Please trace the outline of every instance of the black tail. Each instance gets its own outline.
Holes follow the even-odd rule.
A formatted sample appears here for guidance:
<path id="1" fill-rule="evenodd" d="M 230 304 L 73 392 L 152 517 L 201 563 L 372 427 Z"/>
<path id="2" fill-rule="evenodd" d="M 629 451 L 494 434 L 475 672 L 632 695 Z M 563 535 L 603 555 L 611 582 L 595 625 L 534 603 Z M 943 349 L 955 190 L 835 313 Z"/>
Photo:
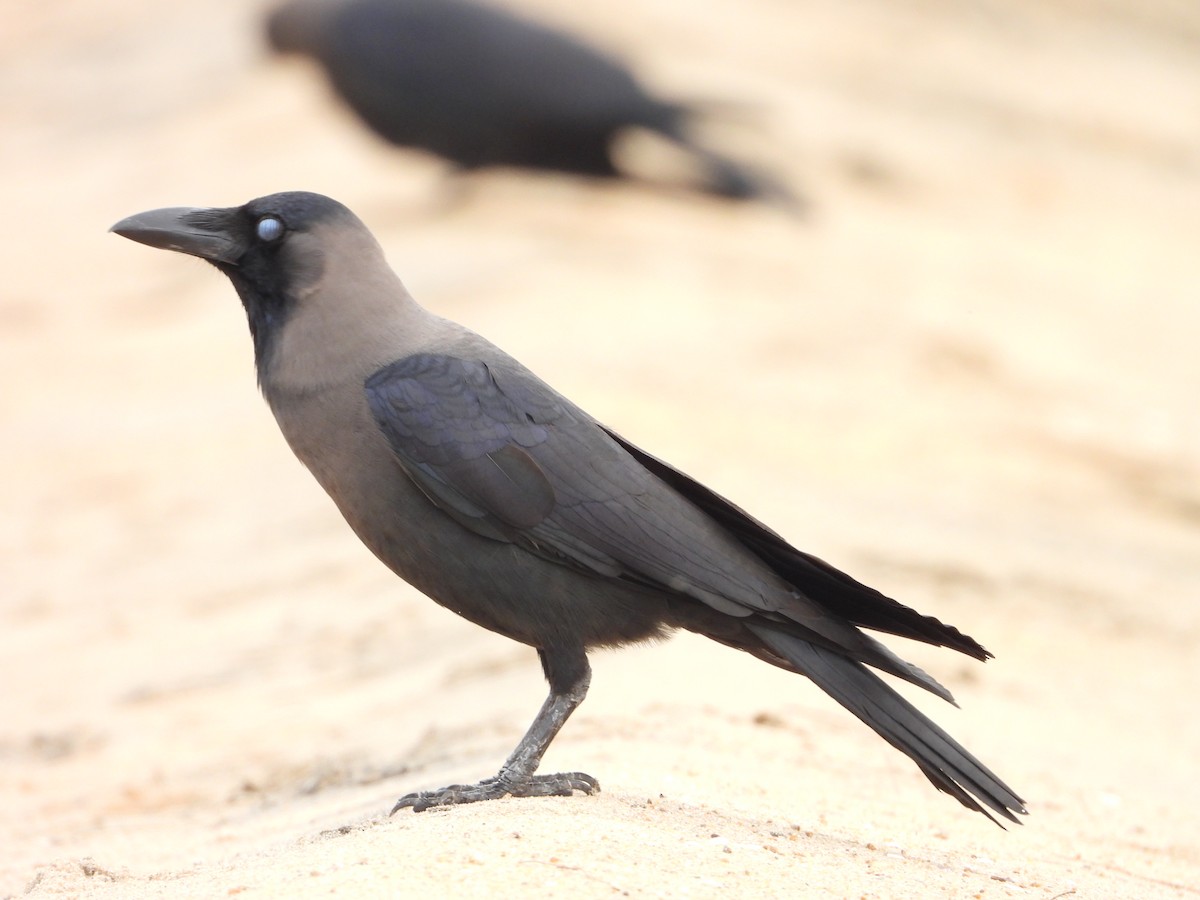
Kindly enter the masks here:
<path id="1" fill-rule="evenodd" d="M 696 158 L 703 167 L 706 180 L 702 188 L 711 194 L 736 200 L 761 201 L 774 204 L 797 216 L 807 212 L 808 203 L 780 181 L 712 150 L 696 140 L 690 132 L 689 122 L 697 116 L 697 110 L 689 106 L 665 103 L 657 106 L 652 116 L 643 125 L 657 131 Z"/>
<path id="2" fill-rule="evenodd" d="M 1019 822 L 1013 813 L 1026 814 L 1024 801 L 992 772 L 950 736 L 860 663 L 798 638 L 761 625 L 747 623 L 748 627 L 775 653 L 781 656 L 893 746 L 910 757 L 937 788 L 953 796 L 966 807 L 982 813 L 1000 825 L 989 813 L 989 809 L 1009 821 Z"/>
<path id="3" fill-rule="evenodd" d="M 719 196 L 740 200 L 758 200 L 777 205 L 798 216 L 807 211 L 808 203 L 777 180 L 763 173 L 754 171 L 747 167 L 688 140 L 685 145 L 703 164 L 707 172 L 708 180 L 706 186 L 708 191 Z"/>

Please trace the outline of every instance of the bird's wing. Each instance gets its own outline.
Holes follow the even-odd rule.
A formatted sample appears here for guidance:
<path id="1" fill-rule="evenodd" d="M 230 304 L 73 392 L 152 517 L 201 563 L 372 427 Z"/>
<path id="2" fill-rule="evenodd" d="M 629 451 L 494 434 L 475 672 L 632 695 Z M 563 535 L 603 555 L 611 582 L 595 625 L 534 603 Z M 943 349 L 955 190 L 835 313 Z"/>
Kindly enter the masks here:
<path id="1" fill-rule="evenodd" d="M 466 527 L 490 538 L 509 540 L 516 531 L 536 526 L 555 508 L 554 490 L 528 451 L 548 440 L 547 427 L 524 413 L 493 387 L 487 367 L 444 356 L 419 355 L 408 357 L 377 371 L 364 385 L 372 414 L 402 466 L 433 502 Z"/>
<path id="2" fill-rule="evenodd" d="M 627 578 L 689 596 L 722 613 L 741 618 L 753 616 L 952 699 L 936 681 L 854 627 L 854 620 L 823 596 L 808 593 L 808 584 L 788 577 L 802 571 L 792 559 L 779 566 L 785 547 L 802 560 L 810 560 L 736 507 L 652 457 L 623 442 L 525 370 L 444 355 L 419 354 L 397 361 L 374 374 L 364 383 L 368 403 L 398 462 L 435 505 L 477 534 L 514 543 L 555 563 L 578 566 L 608 577 Z M 964 636 L 931 619 L 912 634 L 934 643 L 946 642 L 932 624 Z M 889 623 L 898 609 L 925 618 L 859 584 L 865 603 L 873 595 L 886 605 Z"/>
<path id="3" fill-rule="evenodd" d="M 445 355 L 417 354 L 378 370 L 365 384 L 367 403 L 401 466 L 435 504 L 466 527 L 487 537 L 514 542 L 560 563 L 581 566 L 601 574 L 650 582 L 690 595 L 723 612 L 739 616 L 770 610 L 776 587 L 766 569 L 740 545 L 725 536 L 718 525 L 648 471 L 582 411 L 525 372 Z"/>
<path id="4" fill-rule="evenodd" d="M 609 435 L 650 471 L 719 523 L 788 582 L 829 609 L 859 626 L 957 650 L 980 660 L 991 658 L 991 654 L 971 637 L 933 617 L 924 615 L 862 583 L 816 556 L 797 549 L 776 532 L 730 501 L 607 428 Z"/>

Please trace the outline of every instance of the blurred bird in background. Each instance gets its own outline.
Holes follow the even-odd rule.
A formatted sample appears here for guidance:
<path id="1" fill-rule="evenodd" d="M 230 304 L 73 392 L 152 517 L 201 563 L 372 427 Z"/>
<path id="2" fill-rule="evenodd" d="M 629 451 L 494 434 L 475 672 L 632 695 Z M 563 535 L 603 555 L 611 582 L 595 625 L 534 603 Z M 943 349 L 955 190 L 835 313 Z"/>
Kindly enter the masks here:
<path id="1" fill-rule="evenodd" d="M 687 186 L 705 193 L 738 200 L 767 200 L 799 212 L 802 202 L 785 186 L 698 143 L 687 127 L 697 114 L 695 107 L 651 96 L 622 62 L 568 34 L 502 10 L 465 0 L 290 0 L 267 15 L 267 41 L 277 53 L 308 55 L 323 67 L 335 91 L 377 135 L 396 145 L 430 151 L 463 172 L 498 166 L 602 178 L 641 178 L 620 168 L 613 154 L 615 140 L 634 128 L 660 135 L 685 154 L 700 175 Z"/>

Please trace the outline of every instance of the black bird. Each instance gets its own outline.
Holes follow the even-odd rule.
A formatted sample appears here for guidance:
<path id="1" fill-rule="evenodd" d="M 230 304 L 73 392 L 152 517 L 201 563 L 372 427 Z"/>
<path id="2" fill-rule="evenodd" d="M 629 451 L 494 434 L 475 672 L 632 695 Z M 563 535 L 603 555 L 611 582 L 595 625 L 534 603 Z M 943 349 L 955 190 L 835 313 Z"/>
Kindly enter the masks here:
<path id="1" fill-rule="evenodd" d="M 587 650 L 660 637 L 677 628 L 687 629 L 809 678 L 914 762 L 934 785 L 974 810 L 1015 821 L 1023 800 L 965 749 L 867 669 L 867 665 L 952 700 L 946 688 L 863 632 L 861 627 L 948 647 L 984 661 L 990 654 L 970 636 L 896 602 L 790 544 L 743 510 L 610 430 L 476 333 L 424 310 L 410 297 L 367 228 L 344 206 L 322 195 L 298 192 L 266 196 L 232 209 L 160 209 L 125 218 L 111 229 L 134 241 L 207 259 L 230 278 L 245 308 L 253 340 L 259 385 L 288 443 L 336 504 L 357 536 L 394 572 L 440 604 L 481 626 L 536 648 L 551 692 L 529 730 L 494 779 L 403 796 L 392 811 L 515 796 L 565 795 L 599 790 L 595 779 L 582 773 L 534 774 L 546 748 L 586 693 L 590 678 Z"/>
<path id="2" fill-rule="evenodd" d="M 463 170 L 504 167 L 546 170 L 602 178 L 622 177 L 611 156 L 612 142 L 624 129 L 639 128 L 660 134 L 689 152 L 704 168 L 704 191 L 731 198 L 769 198 L 796 208 L 798 203 L 785 188 L 696 143 L 686 129 L 692 109 L 650 96 L 623 64 L 570 35 L 525 18 L 468 0 L 291 0 L 267 16 L 267 39 L 275 51 L 309 55 L 322 66 L 337 93 L 379 136 L 396 145 L 430 151 Z"/>

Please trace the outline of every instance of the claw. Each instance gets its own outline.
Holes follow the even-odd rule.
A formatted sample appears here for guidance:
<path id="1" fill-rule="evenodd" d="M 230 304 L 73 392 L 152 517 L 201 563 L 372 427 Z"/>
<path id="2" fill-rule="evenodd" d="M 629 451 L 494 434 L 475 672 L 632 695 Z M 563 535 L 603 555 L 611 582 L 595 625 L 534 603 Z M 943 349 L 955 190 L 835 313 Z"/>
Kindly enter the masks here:
<path id="1" fill-rule="evenodd" d="M 511 777 L 496 776 L 471 785 L 454 784 L 437 790 L 412 793 L 400 798 L 389 813 L 391 815 L 404 808 L 412 808 L 414 812 L 422 812 L 433 807 L 456 805 L 498 799 L 506 796 L 521 797 L 569 796 L 578 791 L 588 796 L 601 790 L 598 782 L 592 776 L 579 772 L 568 773 L 542 774 L 515 778 Z"/>

